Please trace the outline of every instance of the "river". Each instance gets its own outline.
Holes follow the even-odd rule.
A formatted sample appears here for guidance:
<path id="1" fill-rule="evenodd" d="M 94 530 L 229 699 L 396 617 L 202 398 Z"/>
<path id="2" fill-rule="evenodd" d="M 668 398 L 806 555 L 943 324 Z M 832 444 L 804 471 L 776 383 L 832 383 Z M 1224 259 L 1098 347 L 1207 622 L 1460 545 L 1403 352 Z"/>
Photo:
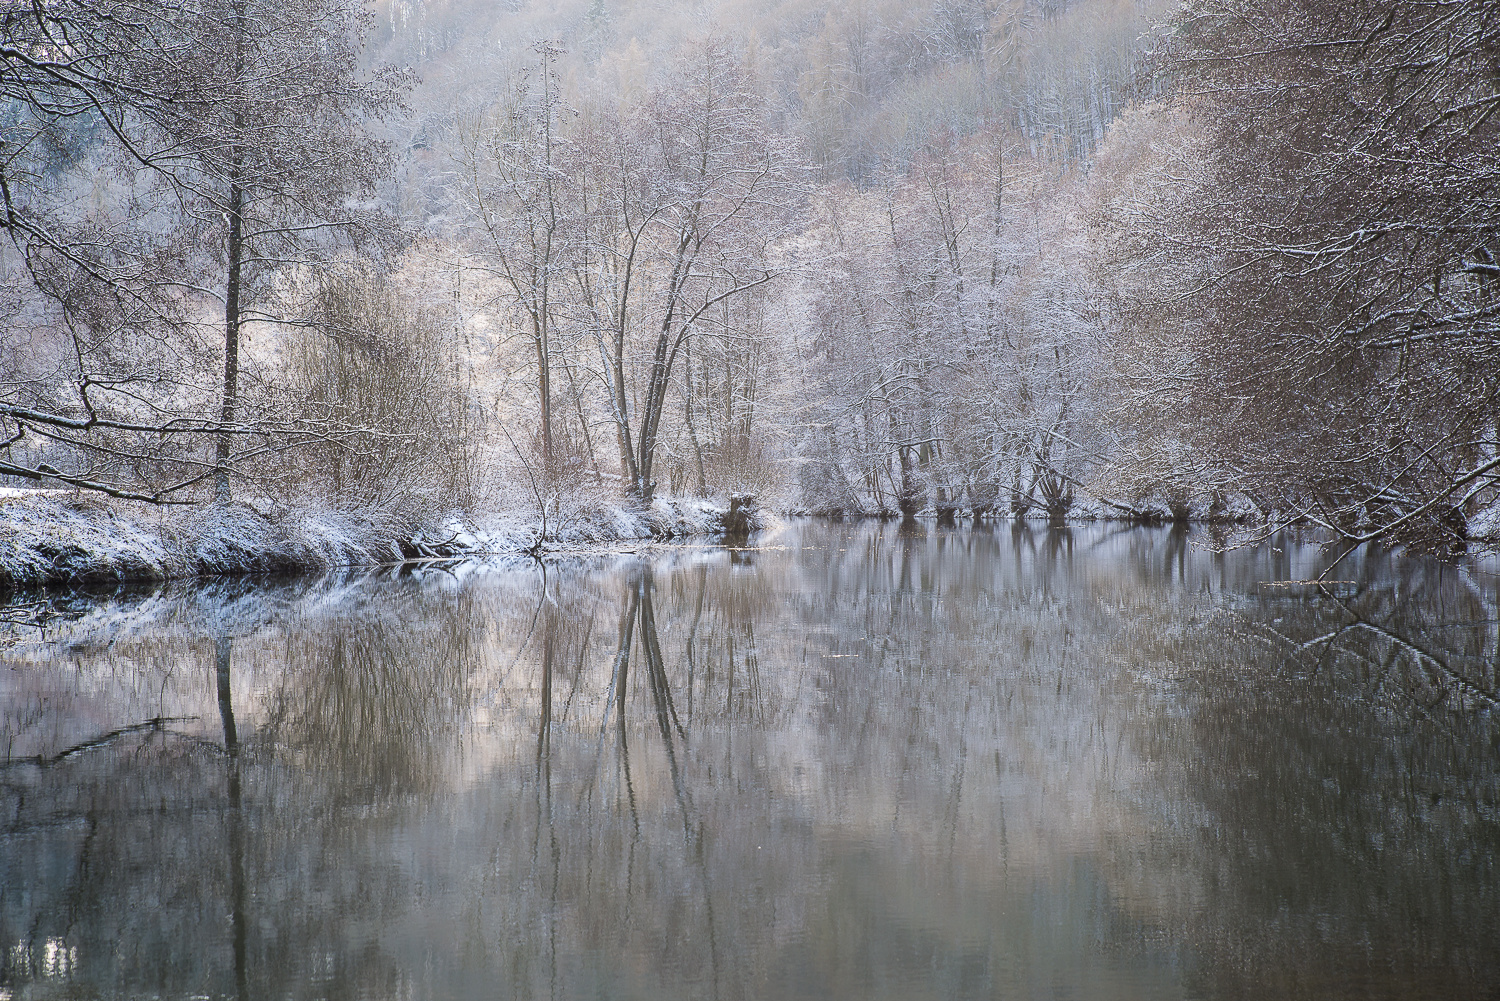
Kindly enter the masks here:
<path id="1" fill-rule="evenodd" d="M 797 522 L 739 551 L 688 546 L 543 565 L 456 564 L 297 582 L 242 581 L 51 597 L 45 632 L 13 626 L 0 653 L 0 1001 L 23 998 L 900 998 L 1456 998 L 1493 996 L 1500 981 L 1500 579 L 1480 565 L 1422 560 L 1367 547 L 1350 554 L 1286 535 L 1222 553 L 1205 530 L 1000 526 L 976 529 Z"/>

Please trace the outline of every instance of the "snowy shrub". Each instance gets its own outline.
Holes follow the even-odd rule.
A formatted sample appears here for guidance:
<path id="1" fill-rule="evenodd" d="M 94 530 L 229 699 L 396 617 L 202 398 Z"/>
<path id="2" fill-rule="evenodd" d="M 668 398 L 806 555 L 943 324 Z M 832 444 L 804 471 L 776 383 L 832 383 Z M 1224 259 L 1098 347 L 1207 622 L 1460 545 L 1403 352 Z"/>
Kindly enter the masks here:
<path id="1" fill-rule="evenodd" d="M 397 511 L 421 511 L 453 505 L 472 507 L 477 489 L 478 453 L 484 443 L 484 416 L 476 409 L 464 375 L 466 365 L 452 331 L 434 311 L 413 303 L 383 277 L 357 266 L 320 277 L 312 303 L 316 323 L 287 336 L 283 360 L 285 387 L 304 410 L 362 430 L 357 434 L 303 447 L 263 473 L 298 500 L 317 499 L 341 508 L 372 507 Z"/>

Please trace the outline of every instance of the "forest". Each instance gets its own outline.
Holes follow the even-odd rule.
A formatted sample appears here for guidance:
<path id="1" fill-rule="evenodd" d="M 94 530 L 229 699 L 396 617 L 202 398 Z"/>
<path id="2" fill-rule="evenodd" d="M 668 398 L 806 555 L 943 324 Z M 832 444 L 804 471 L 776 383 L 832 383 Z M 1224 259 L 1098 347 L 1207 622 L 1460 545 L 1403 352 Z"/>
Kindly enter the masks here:
<path id="1" fill-rule="evenodd" d="M 1088 998 L 1094 1001 L 1349 1001 L 1495 997 L 1500 977 L 1500 6 L 1494 0 L 0 0 L 0 998 L 606 998 L 622 1000 Z"/>
<path id="2" fill-rule="evenodd" d="M 1500 1 L 1352 3 L 1329 0 L 511 0 L 13 0 L 0 5 L 0 479 L 14 499 L 39 489 L 105 496 L 122 511 L 249 508 L 281 519 L 353 511 L 413 530 L 458 512 L 540 512 L 542 536 L 584 508 L 751 496 L 769 510 L 837 516 L 1099 518 L 1315 524 L 1353 542 L 1382 538 L 1440 550 L 1500 533 Z"/>

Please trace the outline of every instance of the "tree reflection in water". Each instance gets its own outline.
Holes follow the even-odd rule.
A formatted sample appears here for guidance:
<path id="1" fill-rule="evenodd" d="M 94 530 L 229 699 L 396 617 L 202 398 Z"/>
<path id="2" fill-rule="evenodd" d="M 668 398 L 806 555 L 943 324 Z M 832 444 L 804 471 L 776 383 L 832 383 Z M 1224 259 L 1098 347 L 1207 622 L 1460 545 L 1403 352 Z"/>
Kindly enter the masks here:
<path id="1" fill-rule="evenodd" d="M 242 806 L 239 747 L 232 702 L 231 677 L 233 639 L 226 635 L 215 637 L 216 685 L 218 703 L 223 733 L 223 744 L 227 765 L 228 824 L 229 830 L 228 855 L 234 972 L 236 997 L 243 1001 L 248 998 L 246 900 L 244 853 L 245 827 Z"/>
<path id="2" fill-rule="evenodd" d="M 1466 996 L 1495 981 L 1497 918 L 1497 585 L 1475 569 L 1399 559 L 1367 548 L 1332 567 L 1320 547 L 1280 538 L 1255 549 L 1215 554 L 1183 530 L 945 528 L 858 525 L 795 527 L 761 552 L 678 552 L 590 567 L 446 572 L 270 589 L 175 590 L 76 605 L 52 645 L 13 644 L 11 682 L 0 692 L 5 738 L 1 987 L 117 996 L 954 997 L 1073 993 L 1096 998 Z"/>

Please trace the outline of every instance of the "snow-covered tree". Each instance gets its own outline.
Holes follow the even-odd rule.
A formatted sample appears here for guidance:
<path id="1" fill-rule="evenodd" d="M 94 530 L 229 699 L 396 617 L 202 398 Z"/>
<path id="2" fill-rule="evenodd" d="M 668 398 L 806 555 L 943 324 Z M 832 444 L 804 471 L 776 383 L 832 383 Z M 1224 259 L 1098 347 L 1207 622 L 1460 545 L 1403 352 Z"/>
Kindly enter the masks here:
<path id="1" fill-rule="evenodd" d="M 1176 81 L 1181 143 L 1163 135 L 1154 183 L 1171 193 L 1123 201 L 1113 219 L 1125 259 L 1152 263 L 1147 281 L 1128 283 L 1126 315 L 1134 332 L 1149 339 L 1172 327 L 1191 365 L 1166 367 L 1160 388 L 1178 402 L 1191 439 L 1215 466 L 1274 506 L 1308 515 L 1358 539 L 1381 533 L 1435 536 L 1462 534 L 1467 513 L 1494 491 L 1500 460 L 1495 420 L 1500 383 L 1495 351 L 1500 334 L 1500 218 L 1495 193 L 1500 177 L 1500 93 L 1493 70 L 1500 32 L 1494 3 L 1475 0 L 1438 5 L 1369 5 L 1271 0 L 1203 0 L 1185 5 L 1161 54 Z M 1173 157 L 1187 169 L 1166 170 Z"/>
<path id="2" fill-rule="evenodd" d="M 0 471 L 159 501 L 211 477 L 224 497 L 237 453 L 259 453 L 329 427 L 285 412 L 246 415 L 240 393 L 240 328 L 248 320 L 269 318 L 292 269 L 325 255 L 348 236 L 373 232 L 382 217 L 370 200 L 388 158 L 364 131 L 367 122 L 393 108 L 405 81 L 400 74 L 358 75 L 359 36 L 368 20 L 359 4 L 330 0 L 139 3 L 92 0 L 86 3 L 19 7 L 0 18 L 7 59 L 0 83 L 14 127 L 6 131 L 5 228 L 19 254 L 9 271 L 41 349 L 24 359 L 2 402 L 7 460 Z M 215 376 L 197 330 L 216 311 L 222 347 Z M 198 444 L 206 434 L 217 441 L 216 456 L 206 463 Z M 51 158 L 39 174 L 38 154 Z"/>

